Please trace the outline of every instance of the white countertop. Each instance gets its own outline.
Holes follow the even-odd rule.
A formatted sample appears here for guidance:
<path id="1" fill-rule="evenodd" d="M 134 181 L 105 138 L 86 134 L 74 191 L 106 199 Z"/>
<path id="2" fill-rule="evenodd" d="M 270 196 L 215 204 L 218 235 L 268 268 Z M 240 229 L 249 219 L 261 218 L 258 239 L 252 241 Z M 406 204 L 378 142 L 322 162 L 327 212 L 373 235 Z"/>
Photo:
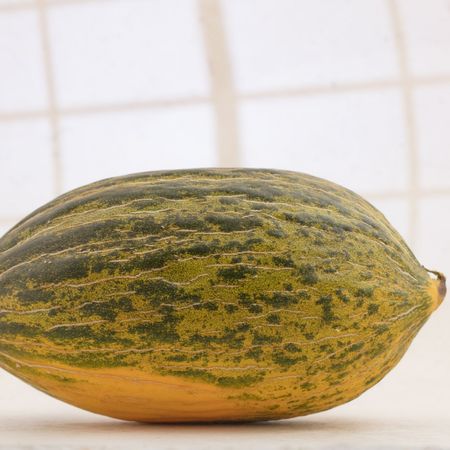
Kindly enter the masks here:
<path id="1" fill-rule="evenodd" d="M 138 450 L 142 449 L 163 450 L 201 450 L 205 449 L 224 450 L 254 450 L 340 449 L 429 449 L 450 449 L 450 428 L 448 422 L 422 419 L 410 420 L 398 419 L 386 420 L 382 417 L 357 417 L 357 414 L 343 414 L 336 411 L 311 417 L 246 425 L 149 425 L 116 421 L 94 416 L 79 414 L 46 414 L 41 417 L 17 416 L 2 417 L 0 428 L 1 440 L 0 448 L 10 450 L 45 450 L 49 449 L 106 450 Z"/>
<path id="2" fill-rule="evenodd" d="M 237 425 L 154 425 L 120 421 L 106 418 L 79 410 L 40 393 L 5 372 L 0 372 L 0 450 L 139 450 L 143 449 L 160 450 L 231 450 L 236 449 L 243 450 L 358 449 L 409 449 L 450 449 L 450 415 L 448 411 L 448 390 L 441 393 L 441 401 L 433 394 L 427 395 L 427 387 L 414 377 L 409 384 L 397 384 L 396 376 L 390 376 L 361 397 L 348 404 L 326 412 L 306 417 L 274 422 Z M 413 392 L 420 386 L 420 391 Z"/>

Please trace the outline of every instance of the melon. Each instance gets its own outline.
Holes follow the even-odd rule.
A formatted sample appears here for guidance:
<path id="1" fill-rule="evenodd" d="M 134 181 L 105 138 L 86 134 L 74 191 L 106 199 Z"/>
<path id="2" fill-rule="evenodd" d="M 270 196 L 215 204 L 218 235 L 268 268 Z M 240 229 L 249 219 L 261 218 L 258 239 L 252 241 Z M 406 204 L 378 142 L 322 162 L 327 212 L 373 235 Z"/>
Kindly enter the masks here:
<path id="1" fill-rule="evenodd" d="M 399 234 L 379 211 L 352 191 L 323 179 L 296 172 L 264 169 L 194 169 L 140 173 L 100 181 L 64 194 L 30 214 L 0 239 L 0 367 L 45 393 L 83 409 L 116 418 L 150 422 L 201 422 L 273 420 L 320 412 L 352 400 L 382 379 L 399 361 L 420 329 L 445 296 L 445 275 L 429 271 L 420 264 Z"/>

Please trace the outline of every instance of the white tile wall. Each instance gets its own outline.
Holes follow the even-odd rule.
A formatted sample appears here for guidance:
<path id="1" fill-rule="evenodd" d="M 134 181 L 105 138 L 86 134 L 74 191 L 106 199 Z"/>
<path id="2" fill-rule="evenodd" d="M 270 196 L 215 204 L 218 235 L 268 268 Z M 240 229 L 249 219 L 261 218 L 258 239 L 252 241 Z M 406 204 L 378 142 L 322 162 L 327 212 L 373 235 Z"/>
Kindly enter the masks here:
<path id="1" fill-rule="evenodd" d="M 0 0 L 0 7 L 4 6 L 6 7 L 11 6 L 16 7 L 14 6 L 31 5 L 33 2 L 33 0 Z"/>
<path id="2" fill-rule="evenodd" d="M 114 1 L 64 5 L 51 8 L 49 16 L 51 43 L 58 101 L 64 107 L 96 104 L 137 101 L 199 95 L 206 95 L 209 90 L 207 73 L 200 33 L 197 24 L 195 2 L 191 0 L 156 0 L 150 1 L 134 0 Z"/>
<path id="3" fill-rule="evenodd" d="M 62 154 L 64 189 L 70 189 L 102 178 L 136 172 L 164 169 L 213 166 L 217 165 L 215 155 L 211 150 L 214 146 L 212 114 L 210 106 L 194 106 L 167 109 L 127 112 L 117 112 L 99 115 L 77 116 L 64 119 L 61 125 Z"/>
<path id="4" fill-rule="evenodd" d="M 414 74 L 422 76 L 447 74 L 450 75 L 450 56 L 449 52 L 450 44 L 450 6 L 448 0 L 398 0 L 403 20 L 406 38 L 409 63 Z"/>
<path id="5" fill-rule="evenodd" d="M 410 210 L 409 202 L 407 198 L 381 198 L 383 199 L 368 196 L 366 199 L 374 206 L 382 212 L 391 224 L 410 245 L 411 238 L 409 234 L 410 230 L 409 226 Z"/>
<path id="6" fill-rule="evenodd" d="M 414 362 L 421 360 L 421 365 L 416 364 L 416 372 L 421 378 L 421 384 L 427 383 L 430 377 L 429 370 L 436 374 L 440 374 L 444 376 L 435 376 L 435 382 L 429 392 L 435 404 L 446 404 L 450 399 L 450 393 L 445 376 L 450 374 L 450 366 L 447 358 L 437 351 L 432 351 L 433 348 L 445 348 L 450 340 L 450 327 L 448 326 L 450 314 L 450 304 L 448 296 L 435 315 L 431 316 L 427 325 L 417 340 L 417 347 L 416 351 L 417 359 L 411 362 L 410 366 L 414 366 Z M 416 256 L 423 265 L 429 269 L 440 271 L 447 275 L 447 280 L 450 273 L 450 241 L 448 237 L 448 225 L 450 221 L 450 195 L 439 195 L 433 198 L 424 198 L 420 203 L 419 228 L 420 232 L 416 249 Z"/>
<path id="7" fill-rule="evenodd" d="M 38 119 L 13 122 L 0 122 L 0 206 L 3 217 L 20 219 L 24 215 L 39 207 L 53 197 L 53 175 L 52 158 L 50 142 L 50 130 L 46 119 Z"/>
<path id="8" fill-rule="evenodd" d="M 417 114 L 417 128 L 421 174 L 420 177 L 420 183 L 423 188 L 450 188 L 450 89 L 450 85 L 442 86 L 430 86 L 417 89 L 415 99 Z M 450 60 L 450 52 L 448 56 Z"/>
<path id="9" fill-rule="evenodd" d="M 46 88 L 42 60 L 42 51 L 38 31 L 38 16 L 34 10 L 22 10 L 0 14 L 0 113 L 45 108 L 47 103 Z"/>
<path id="10" fill-rule="evenodd" d="M 420 215 L 419 219 L 420 229 L 420 234 L 417 249 L 417 256 L 427 268 L 442 271 L 450 275 L 450 239 L 448 238 L 450 218 L 450 196 L 439 195 L 434 198 L 423 199 L 420 203 Z"/>
<path id="11" fill-rule="evenodd" d="M 8 221 L 0 222 L 0 238 L 11 228 L 16 224 L 19 220 L 15 221 Z"/>
<path id="12" fill-rule="evenodd" d="M 332 180 L 361 193 L 389 190 L 403 190 L 407 188 L 407 172 L 408 156 L 405 141 L 403 113 L 400 94 L 394 90 L 378 91 L 290 98 L 246 101 L 242 104 L 241 111 L 243 154 L 243 165 L 255 167 L 273 167 L 291 169 L 309 173 Z"/>
<path id="13" fill-rule="evenodd" d="M 260 0 L 256 2 L 252 0 L 227 0 L 222 2 L 224 9 L 237 87 L 243 92 L 292 87 L 397 78 L 398 72 L 393 33 L 385 1 L 375 0 Z"/>

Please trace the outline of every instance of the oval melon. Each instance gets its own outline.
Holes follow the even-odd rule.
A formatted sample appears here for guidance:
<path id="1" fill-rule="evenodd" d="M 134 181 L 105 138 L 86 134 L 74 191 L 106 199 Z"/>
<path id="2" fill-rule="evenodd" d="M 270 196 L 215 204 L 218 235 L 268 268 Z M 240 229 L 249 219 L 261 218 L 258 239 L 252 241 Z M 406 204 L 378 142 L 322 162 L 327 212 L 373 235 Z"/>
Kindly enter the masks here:
<path id="1" fill-rule="evenodd" d="M 396 365 L 423 324 L 445 296 L 445 277 L 437 272 L 434 277 L 420 265 L 404 241 L 379 211 L 353 192 L 325 180 L 295 172 L 260 169 L 195 169 L 143 173 L 104 180 L 64 194 L 26 217 L 0 240 L 0 366 L 38 389 L 81 408 L 117 418 L 153 422 L 210 421 L 249 421 L 287 418 L 321 411 L 351 400 L 378 382 Z"/>

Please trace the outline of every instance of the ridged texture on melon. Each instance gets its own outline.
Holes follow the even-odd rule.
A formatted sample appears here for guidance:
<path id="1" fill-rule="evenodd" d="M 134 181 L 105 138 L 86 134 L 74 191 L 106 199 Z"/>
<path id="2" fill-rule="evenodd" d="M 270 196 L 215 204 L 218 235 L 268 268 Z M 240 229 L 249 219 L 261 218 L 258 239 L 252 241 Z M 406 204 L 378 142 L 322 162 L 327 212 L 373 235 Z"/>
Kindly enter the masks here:
<path id="1" fill-rule="evenodd" d="M 224 420 L 282 418 L 319 411 L 350 400 L 381 379 L 396 364 L 434 307 L 429 276 L 382 214 L 356 194 L 324 180 L 293 172 L 251 169 L 208 169 L 147 173 L 105 180 L 65 194 L 28 216 L 0 240 L 0 365 L 33 385 L 64 400 L 95 411 L 119 417 L 143 420 Z"/>

